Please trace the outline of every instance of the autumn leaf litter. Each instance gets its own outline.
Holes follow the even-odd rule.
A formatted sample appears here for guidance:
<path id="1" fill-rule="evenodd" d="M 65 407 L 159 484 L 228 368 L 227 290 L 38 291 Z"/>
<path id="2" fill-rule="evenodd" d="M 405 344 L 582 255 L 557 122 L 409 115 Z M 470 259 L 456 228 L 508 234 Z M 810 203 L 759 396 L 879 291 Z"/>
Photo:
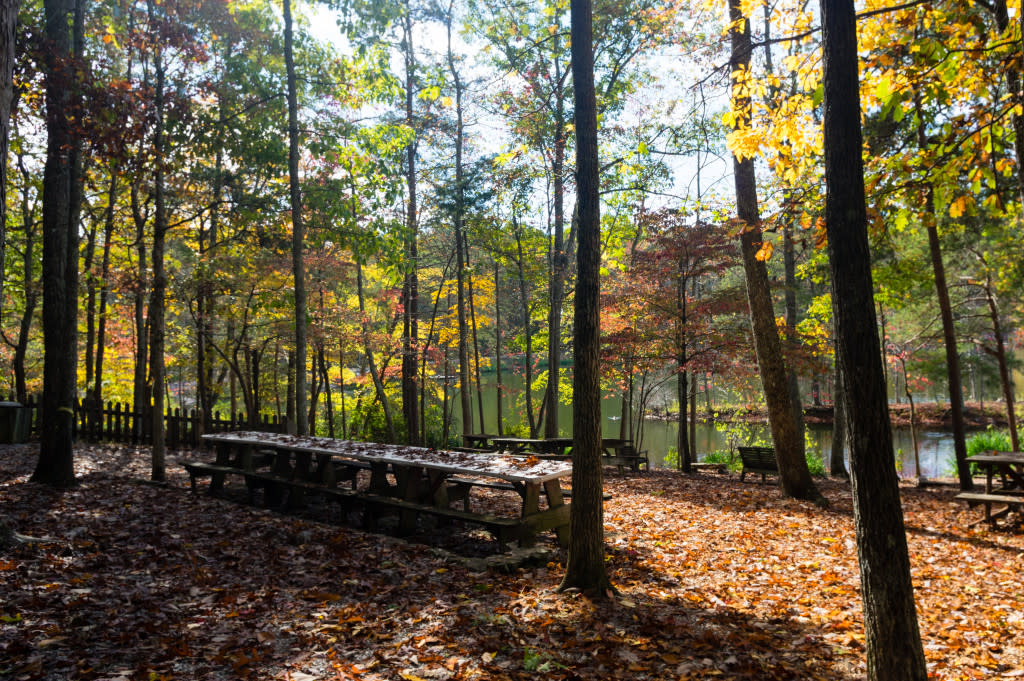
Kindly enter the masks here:
<path id="1" fill-rule="evenodd" d="M 80 447 L 75 454 L 80 487 L 62 494 L 27 482 L 38 451 L 31 445 L 0 448 L 0 514 L 24 534 L 56 541 L 19 547 L 0 554 L 0 677 L 26 680 L 431 679 L 835 679 L 863 677 L 863 638 L 849 486 L 821 481 L 830 509 L 779 498 L 778 488 L 716 474 L 685 476 L 669 472 L 621 477 L 607 470 L 605 515 L 609 572 L 618 592 L 610 602 L 595 602 L 578 593 L 557 593 L 565 557 L 550 536 L 541 538 L 550 559 L 507 569 L 472 570 L 457 555 L 495 554 L 494 542 L 472 527 L 427 527 L 408 540 L 354 528 L 334 510 L 313 505 L 303 513 L 287 515 L 246 504 L 244 489 L 229 489 L 225 499 L 191 495 L 186 474 L 172 464 L 167 487 L 148 484 L 149 450 L 110 446 Z M 1020 525 L 966 528 L 980 514 L 953 501 L 955 490 L 906 488 L 903 494 L 920 623 L 930 675 L 939 679 L 1012 678 L 1024 667 L 1024 530 Z M 515 510 L 516 497 L 500 491 L 479 490 L 496 509 Z"/>

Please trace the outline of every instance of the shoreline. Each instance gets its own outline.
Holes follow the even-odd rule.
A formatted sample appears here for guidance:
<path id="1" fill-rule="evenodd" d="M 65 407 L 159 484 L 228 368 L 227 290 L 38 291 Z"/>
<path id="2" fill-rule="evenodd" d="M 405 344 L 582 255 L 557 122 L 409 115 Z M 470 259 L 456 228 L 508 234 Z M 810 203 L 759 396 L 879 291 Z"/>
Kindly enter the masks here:
<path id="1" fill-rule="evenodd" d="M 1002 402 L 985 402 L 983 409 L 979 402 L 966 402 L 964 408 L 965 427 L 969 430 L 981 430 L 990 426 L 1005 429 L 1007 425 L 1005 409 Z M 737 407 L 719 407 L 710 417 L 704 409 L 698 410 L 697 421 L 703 423 L 727 422 L 767 423 L 767 412 L 765 407 L 748 405 Z M 920 429 L 952 430 L 952 414 L 949 402 L 925 402 L 915 404 L 916 424 Z M 833 425 L 833 407 L 829 406 L 804 406 L 804 419 L 806 424 Z M 889 403 L 890 422 L 895 427 L 911 427 L 910 404 L 904 403 Z M 647 418 L 668 421 L 678 421 L 676 413 L 647 413 Z"/>

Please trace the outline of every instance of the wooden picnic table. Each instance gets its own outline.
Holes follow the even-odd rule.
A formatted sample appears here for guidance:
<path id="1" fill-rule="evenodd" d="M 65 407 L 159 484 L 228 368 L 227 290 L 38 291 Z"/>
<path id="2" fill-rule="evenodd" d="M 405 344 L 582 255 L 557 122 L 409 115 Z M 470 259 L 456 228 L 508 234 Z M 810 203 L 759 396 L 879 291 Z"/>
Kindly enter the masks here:
<path id="1" fill-rule="evenodd" d="M 570 437 L 540 438 L 498 437 L 491 437 L 492 445 L 502 451 L 506 451 L 512 454 L 520 454 L 528 452 L 532 452 L 553 455 L 568 456 L 574 440 Z"/>
<path id="2" fill-rule="evenodd" d="M 572 475 L 571 463 L 555 461 L 530 461 L 522 458 L 470 452 L 441 451 L 420 447 L 349 441 L 258 432 L 206 434 L 203 439 L 216 447 L 215 471 L 211 472 L 211 491 L 221 488 L 225 474 L 245 475 L 247 483 L 261 481 L 276 489 L 290 488 L 289 496 L 337 489 L 337 482 L 356 469 L 370 467 L 369 487 L 344 491 L 344 498 L 363 507 L 365 519 L 372 525 L 380 515 L 398 513 L 400 530 L 413 531 L 418 515 L 427 514 L 476 522 L 493 531 L 502 543 L 508 539 L 517 539 L 522 546 L 533 545 L 537 532 L 554 528 L 561 544 L 568 545 L 569 507 L 564 501 L 559 480 Z M 522 500 L 520 515 L 515 518 L 500 518 L 468 509 L 468 495 L 474 481 L 498 480 L 518 493 Z M 461 499 L 467 504 L 465 510 L 450 509 L 451 502 Z M 547 508 L 541 509 L 539 501 L 542 493 L 547 497 Z M 455 475 L 463 476 L 456 485 L 447 483 Z M 258 471 L 258 466 L 270 463 L 270 471 Z"/>
<path id="3" fill-rule="evenodd" d="M 463 434 L 463 442 L 464 446 L 469 447 L 485 449 L 489 446 L 489 443 L 493 438 L 500 437 L 499 435 L 479 433 L 471 433 L 467 434 Z"/>
<path id="4" fill-rule="evenodd" d="M 494 446 L 515 455 L 535 453 L 539 458 L 557 460 L 570 460 L 573 441 L 572 437 L 540 438 L 492 437 L 491 441 Z M 613 438 L 602 438 L 602 464 L 609 466 L 616 466 L 621 474 L 626 466 L 638 472 L 641 465 L 650 466 L 645 452 L 636 452 L 631 439 Z"/>
<path id="5" fill-rule="evenodd" d="M 970 457 L 969 461 L 985 471 L 986 480 L 984 493 L 964 492 L 957 495 L 957 499 L 967 502 L 969 506 L 983 505 L 985 509 L 984 517 L 971 525 L 983 522 L 993 524 L 998 518 L 1008 515 L 1010 511 L 1024 507 L 1024 453 L 988 452 Z M 993 513 L 992 508 L 994 504 L 1004 505 L 1003 509 Z M 997 476 L 999 485 L 995 484 Z"/>

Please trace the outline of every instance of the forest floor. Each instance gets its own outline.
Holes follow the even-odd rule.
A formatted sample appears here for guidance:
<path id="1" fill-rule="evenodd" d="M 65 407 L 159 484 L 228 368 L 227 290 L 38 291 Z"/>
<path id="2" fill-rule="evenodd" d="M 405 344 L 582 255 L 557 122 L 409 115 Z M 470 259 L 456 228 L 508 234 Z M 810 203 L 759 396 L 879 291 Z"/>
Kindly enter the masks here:
<path id="1" fill-rule="evenodd" d="M 110 446 L 82 446 L 75 451 L 79 487 L 62 493 L 27 482 L 37 455 L 36 445 L 0 447 L 0 512 L 20 533 L 55 541 L 22 545 L 0 553 L 0 677 L 18 680 L 159 680 L 470 679 L 863 679 L 864 643 L 849 485 L 825 480 L 819 483 L 831 507 L 781 499 L 777 485 L 739 482 L 737 475 L 657 471 L 633 477 L 606 476 L 607 569 L 619 592 L 612 600 L 594 601 L 578 593 L 557 593 L 566 556 L 549 536 L 541 540 L 548 553 L 517 567 L 478 569 L 457 556 L 493 554 L 494 541 L 459 526 L 441 527 L 407 539 L 363 532 L 329 517 L 328 509 L 312 506 L 301 515 L 287 515 L 247 505 L 243 489 L 230 486 L 225 499 L 192 494 L 181 468 L 170 464 L 168 486 L 147 484 L 149 450 Z M 954 490 L 902 488 L 921 631 L 930 675 L 939 679 L 1024 677 L 1024 529 L 1017 518 L 1010 526 L 966 528 L 980 513 L 953 501 Z M 514 510 L 517 499 L 495 496 L 494 503 Z"/>
<path id="2" fill-rule="evenodd" d="M 964 416 L 965 424 L 968 429 L 982 429 L 991 425 L 1000 428 L 1006 428 L 1007 424 L 1005 406 L 999 402 L 987 402 L 983 404 L 976 402 L 967 402 L 964 406 Z M 941 430 L 952 430 L 952 412 L 948 402 L 915 402 L 915 418 L 919 428 Z M 726 407 L 722 406 L 714 409 L 714 421 L 762 423 L 767 423 L 767 412 L 764 407 L 752 406 Z M 833 411 L 831 406 L 817 407 L 810 405 L 804 405 L 805 419 L 807 423 L 831 424 L 833 420 Z M 890 420 L 894 426 L 909 427 L 911 423 L 911 410 L 908 403 L 889 403 Z M 698 420 L 708 421 L 706 410 L 698 409 Z M 652 416 L 656 418 L 677 418 L 675 414 L 662 414 Z"/>

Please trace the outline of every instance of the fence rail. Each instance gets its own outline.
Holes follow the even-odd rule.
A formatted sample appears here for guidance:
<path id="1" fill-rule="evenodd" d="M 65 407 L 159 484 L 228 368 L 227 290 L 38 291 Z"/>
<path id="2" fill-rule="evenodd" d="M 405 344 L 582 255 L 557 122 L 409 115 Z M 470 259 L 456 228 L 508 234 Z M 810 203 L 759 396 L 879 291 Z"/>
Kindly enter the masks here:
<path id="1" fill-rule="evenodd" d="M 75 405 L 74 438 L 89 442 L 114 442 L 132 444 L 153 444 L 151 411 L 140 412 L 134 411 L 130 405 L 111 401 L 104 404 L 79 401 Z M 193 409 L 183 413 L 180 408 L 167 411 L 164 417 L 165 441 L 167 447 L 173 449 L 199 446 L 203 433 L 249 430 L 283 433 L 287 431 L 287 420 L 274 414 L 261 414 L 256 424 L 252 423 L 244 412 L 223 414 L 215 410 L 205 426 L 202 411 Z M 32 419 L 31 432 L 37 435 L 40 421 L 39 400 L 31 395 L 24 404 L 31 409 Z"/>

